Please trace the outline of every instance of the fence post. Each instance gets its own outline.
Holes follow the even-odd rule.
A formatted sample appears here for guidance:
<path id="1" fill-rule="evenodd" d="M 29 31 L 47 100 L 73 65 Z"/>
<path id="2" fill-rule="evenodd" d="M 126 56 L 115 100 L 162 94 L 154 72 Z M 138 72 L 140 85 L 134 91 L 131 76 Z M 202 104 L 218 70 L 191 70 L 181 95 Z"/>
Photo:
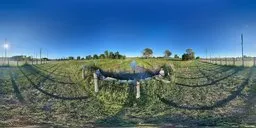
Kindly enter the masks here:
<path id="1" fill-rule="evenodd" d="M 96 94 L 99 90 L 98 83 L 98 78 L 96 73 L 94 71 L 93 75 L 94 79 L 94 87 Z"/>
<path id="2" fill-rule="evenodd" d="M 233 66 L 235 66 L 235 58 L 233 58 Z"/>
<path id="3" fill-rule="evenodd" d="M 138 81 L 136 81 L 136 99 L 140 98 L 140 82 Z"/>
<path id="4" fill-rule="evenodd" d="M 82 78 L 85 79 L 85 66 L 83 66 L 82 71 Z"/>

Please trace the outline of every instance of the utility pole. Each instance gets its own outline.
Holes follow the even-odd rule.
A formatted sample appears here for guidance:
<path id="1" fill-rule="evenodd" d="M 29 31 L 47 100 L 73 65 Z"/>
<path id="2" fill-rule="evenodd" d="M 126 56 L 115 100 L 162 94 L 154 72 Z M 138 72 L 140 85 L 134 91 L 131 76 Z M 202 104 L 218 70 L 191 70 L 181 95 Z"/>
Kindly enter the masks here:
<path id="1" fill-rule="evenodd" d="M 49 59 L 48 56 L 48 49 L 47 52 L 47 58 L 46 62 L 47 64 Z"/>
<path id="2" fill-rule="evenodd" d="M 41 59 L 42 52 L 42 48 L 40 48 L 40 64 L 42 64 L 42 57 Z"/>
<path id="3" fill-rule="evenodd" d="M 7 56 L 7 48 L 6 46 L 7 42 L 6 44 L 7 40 L 6 38 L 5 41 L 5 55 L 4 64 L 6 64 Z"/>
<path id="4" fill-rule="evenodd" d="M 207 56 L 207 47 L 206 50 L 206 60 L 208 63 Z"/>
<path id="5" fill-rule="evenodd" d="M 36 64 L 38 64 L 37 52 L 36 55 Z"/>
<path id="6" fill-rule="evenodd" d="M 241 34 L 241 41 L 242 53 L 242 66 L 244 66 L 244 59 L 243 46 L 243 34 Z"/>
<path id="7" fill-rule="evenodd" d="M 7 63 L 9 67 L 9 57 L 8 59 L 7 57 L 7 51 L 9 47 L 9 45 L 7 43 L 7 39 L 5 39 L 4 50 L 5 48 L 5 59 L 4 63 L 6 64 L 6 61 L 8 61 Z"/>
<path id="8" fill-rule="evenodd" d="M 210 63 L 212 63 L 211 54 L 211 50 L 209 54 L 210 58 Z"/>

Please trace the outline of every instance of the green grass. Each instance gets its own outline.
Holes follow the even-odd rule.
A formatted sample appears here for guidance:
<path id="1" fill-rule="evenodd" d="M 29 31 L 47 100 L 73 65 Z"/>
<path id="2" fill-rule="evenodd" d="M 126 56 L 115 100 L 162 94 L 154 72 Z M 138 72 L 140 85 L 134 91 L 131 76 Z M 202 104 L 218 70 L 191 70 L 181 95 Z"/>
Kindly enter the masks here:
<path id="1" fill-rule="evenodd" d="M 167 124 L 190 126 L 197 126 L 212 125 L 217 126 L 238 125 L 248 125 L 254 122 L 245 122 L 254 116 L 256 110 L 252 106 L 256 104 L 247 100 L 250 98 L 255 100 L 256 68 L 245 68 L 210 64 L 197 61 L 185 61 L 162 59 L 142 59 L 134 58 L 134 59 L 116 60 L 107 59 L 97 60 L 65 61 L 50 63 L 39 65 L 24 65 L 19 67 L 5 68 L 1 68 L 0 73 L 0 97 L 0 115 L 5 115 L 0 117 L 0 126 L 24 126 L 34 124 L 44 124 L 56 126 L 61 126 L 84 127 L 92 125 L 99 126 L 136 126 L 140 124 L 159 126 Z M 100 92 L 95 95 L 92 77 L 89 77 L 84 80 L 82 78 L 82 69 L 83 65 L 94 65 L 106 71 L 120 72 L 121 71 L 131 72 L 130 63 L 135 60 L 139 66 L 152 70 L 157 69 L 164 65 L 171 65 L 174 69 L 173 75 L 171 83 L 167 84 L 155 79 L 141 83 L 141 98 L 136 100 L 134 86 L 126 84 L 119 84 L 115 82 L 108 82 L 100 81 Z M 19 122 L 12 119 L 24 119 Z"/>

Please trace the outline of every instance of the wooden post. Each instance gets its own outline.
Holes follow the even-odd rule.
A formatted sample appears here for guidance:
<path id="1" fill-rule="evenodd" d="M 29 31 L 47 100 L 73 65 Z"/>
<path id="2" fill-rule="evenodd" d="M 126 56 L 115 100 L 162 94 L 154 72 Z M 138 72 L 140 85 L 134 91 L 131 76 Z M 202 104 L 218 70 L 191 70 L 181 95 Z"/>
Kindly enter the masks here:
<path id="1" fill-rule="evenodd" d="M 84 80 L 86 76 L 85 71 L 85 66 L 83 66 L 82 71 L 82 77 Z"/>
<path id="2" fill-rule="evenodd" d="M 94 84 L 95 92 L 97 93 L 99 91 L 98 82 L 98 78 L 96 73 L 93 73 L 94 80 Z"/>
<path id="3" fill-rule="evenodd" d="M 136 99 L 140 98 L 140 82 L 138 81 L 136 81 Z"/>

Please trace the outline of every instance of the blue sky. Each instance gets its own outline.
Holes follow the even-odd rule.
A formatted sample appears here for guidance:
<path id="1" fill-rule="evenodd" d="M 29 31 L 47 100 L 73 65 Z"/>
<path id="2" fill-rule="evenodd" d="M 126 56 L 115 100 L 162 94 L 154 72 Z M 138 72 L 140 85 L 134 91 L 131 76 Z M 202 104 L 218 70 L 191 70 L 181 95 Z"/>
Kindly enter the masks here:
<path id="1" fill-rule="evenodd" d="M 99 54 L 106 50 L 117 51 L 128 56 L 140 56 L 144 48 L 148 47 L 153 49 L 155 56 L 162 56 L 165 49 L 171 50 L 173 54 L 177 54 L 181 55 L 187 48 L 192 48 L 198 56 L 205 56 L 207 48 L 208 55 L 217 56 L 240 56 L 240 34 L 244 32 L 245 55 L 256 56 L 256 1 L 252 0 L 155 0 L 41 0 L 0 0 L 0 42 L 4 43 L 5 38 L 7 38 L 11 46 L 9 50 L 10 55 L 26 54 L 34 56 L 42 48 L 44 53 L 48 52 L 50 58 L 73 56 L 85 56 L 89 54 Z M 4 52 L 1 46 L 0 53 Z"/>

